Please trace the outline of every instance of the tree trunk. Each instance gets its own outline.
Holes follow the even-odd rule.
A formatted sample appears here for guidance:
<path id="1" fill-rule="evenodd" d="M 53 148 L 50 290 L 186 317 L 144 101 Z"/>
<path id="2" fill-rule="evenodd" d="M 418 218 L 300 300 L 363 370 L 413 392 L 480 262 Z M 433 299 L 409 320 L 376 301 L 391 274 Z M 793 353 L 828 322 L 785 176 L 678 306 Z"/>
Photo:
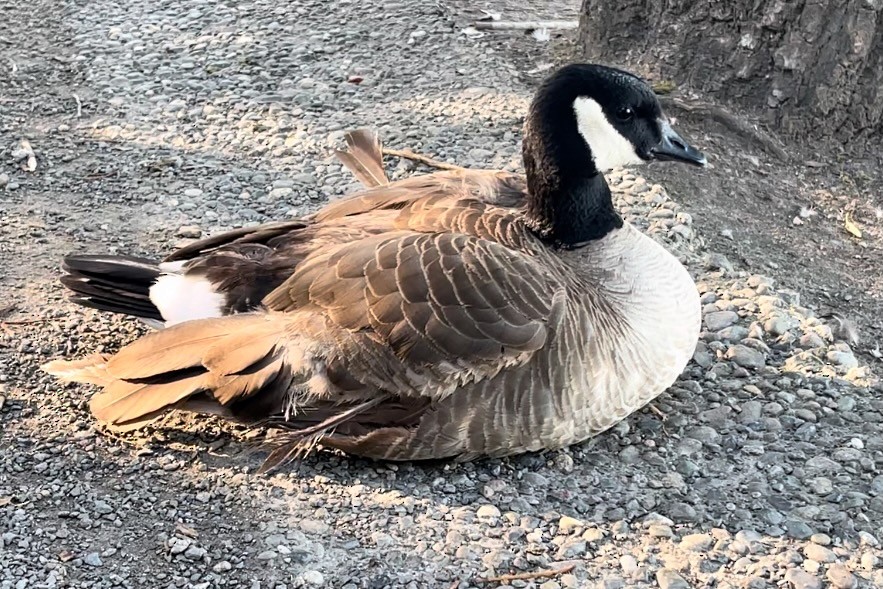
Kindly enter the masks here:
<path id="1" fill-rule="evenodd" d="M 719 102 L 755 112 L 771 126 L 791 136 L 832 137 L 844 142 L 856 137 L 883 133 L 883 0 L 619 0 L 583 0 L 579 37 L 587 59 L 632 68 L 656 80 L 669 80 L 704 94 Z"/>

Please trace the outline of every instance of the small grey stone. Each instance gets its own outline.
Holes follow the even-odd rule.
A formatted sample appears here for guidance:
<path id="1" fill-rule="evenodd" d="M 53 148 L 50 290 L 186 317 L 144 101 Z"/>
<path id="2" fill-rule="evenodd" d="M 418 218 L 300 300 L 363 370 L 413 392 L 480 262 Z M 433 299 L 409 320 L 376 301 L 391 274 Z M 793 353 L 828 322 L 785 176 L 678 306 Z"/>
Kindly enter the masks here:
<path id="1" fill-rule="evenodd" d="M 196 188 L 188 188 L 183 191 L 183 196 L 190 198 L 196 198 L 200 197 L 203 193 L 202 189 Z"/>
<path id="2" fill-rule="evenodd" d="M 105 502 L 97 499 L 94 503 L 94 508 L 96 512 L 103 515 L 112 513 L 113 509 L 110 505 Z"/>
<path id="3" fill-rule="evenodd" d="M 558 525 L 558 532 L 562 534 L 569 534 L 585 526 L 584 522 L 578 519 L 566 515 L 559 518 Z"/>
<path id="4" fill-rule="evenodd" d="M 172 537 L 168 542 L 170 554 L 174 555 L 179 554 L 185 552 L 189 548 L 192 543 L 191 539 L 186 538 Z"/>
<path id="5" fill-rule="evenodd" d="M 853 589 L 858 586 L 858 581 L 855 575 L 848 569 L 846 565 L 839 563 L 835 563 L 828 567 L 826 575 L 831 584 L 834 589 Z"/>
<path id="6" fill-rule="evenodd" d="M 636 464 L 641 461 L 641 457 L 640 450 L 635 446 L 631 445 L 627 446 L 621 450 L 619 456 L 620 460 L 625 464 Z"/>
<path id="7" fill-rule="evenodd" d="M 813 543 L 808 543 L 803 551 L 805 556 L 820 563 L 830 563 L 836 561 L 836 556 L 833 551 L 826 547 Z"/>
<path id="8" fill-rule="evenodd" d="M 691 428 L 685 432 L 686 436 L 704 443 L 717 443 L 720 438 L 718 431 L 711 427 L 707 426 L 697 426 Z M 704 420 L 710 422 L 710 423 L 721 424 L 726 421 L 726 415 L 722 420 L 712 419 L 716 414 L 708 415 L 706 411 L 706 415 L 703 415 Z M 727 408 L 727 415 L 729 412 L 729 408 Z"/>
<path id="9" fill-rule="evenodd" d="M 797 327 L 798 323 L 790 317 L 785 315 L 779 315 L 769 319 L 765 322 L 763 327 L 765 332 L 775 337 L 780 336 L 786 333 L 791 329 Z"/>
<path id="10" fill-rule="evenodd" d="M 539 488 L 548 486 L 549 482 L 548 478 L 538 473 L 527 471 L 522 476 L 522 481 L 527 484 Z"/>
<path id="11" fill-rule="evenodd" d="M 323 535 L 330 532 L 330 526 L 324 522 L 317 520 L 309 519 L 305 519 L 300 522 L 300 526 L 303 531 L 307 533 Z"/>
<path id="12" fill-rule="evenodd" d="M 373 544 L 379 548 L 388 548 L 392 546 L 396 543 L 395 539 L 390 535 L 384 532 L 376 531 L 371 533 L 371 539 Z"/>
<path id="13" fill-rule="evenodd" d="M 316 183 L 315 177 L 311 174 L 307 173 L 302 173 L 291 176 L 292 181 L 298 184 L 312 186 Z"/>
<path id="14" fill-rule="evenodd" d="M 747 368 L 758 369 L 764 367 L 766 362 L 764 353 L 741 344 L 729 348 L 726 354 L 726 358 L 731 360 L 738 365 Z"/>
<path id="15" fill-rule="evenodd" d="M 804 349 L 814 349 L 823 347 L 825 344 L 824 340 L 814 332 L 803 334 L 799 339 L 798 346 Z"/>
<path id="16" fill-rule="evenodd" d="M 797 569 L 791 569 L 786 572 L 785 577 L 786 582 L 789 583 L 791 589 L 822 589 L 822 581 L 817 577 L 804 571 Z"/>
<path id="17" fill-rule="evenodd" d="M 229 561 L 223 560 L 215 564 L 212 568 L 213 571 L 217 573 L 222 573 L 228 571 L 232 569 L 232 565 Z"/>
<path id="18" fill-rule="evenodd" d="M 197 560 L 201 560 L 207 553 L 207 549 L 194 545 L 192 545 L 185 550 L 184 555 L 188 559 L 196 561 Z"/>
<path id="19" fill-rule="evenodd" d="M 711 252 L 711 253 L 706 254 L 704 262 L 705 268 L 708 270 L 723 270 L 726 272 L 730 273 L 734 272 L 734 268 L 731 262 L 723 254 Z"/>
<path id="20" fill-rule="evenodd" d="M 804 522 L 796 520 L 787 520 L 784 524 L 787 534 L 791 537 L 800 540 L 804 540 L 810 538 L 814 531 Z"/>
<path id="21" fill-rule="evenodd" d="M 739 415 L 739 421 L 742 423 L 753 423 L 760 420 L 763 406 L 759 401 L 755 401 L 748 401 L 742 404 L 741 411 Z"/>
<path id="22" fill-rule="evenodd" d="M 477 517 L 482 518 L 499 518 L 501 515 L 500 509 L 495 506 L 491 505 L 483 505 L 479 507 L 476 513 Z"/>
<path id="23" fill-rule="evenodd" d="M 858 532 L 859 538 L 862 546 L 870 546 L 874 547 L 879 546 L 879 542 L 877 538 L 869 532 L 863 530 Z M 878 475 L 875 479 L 879 477 L 883 475 Z"/>
<path id="24" fill-rule="evenodd" d="M 693 361 L 701 367 L 706 369 L 712 366 L 714 362 L 714 357 L 708 348 L 706 343 L 702 341 L 698 341 L 693 356 Z"/>
<path id="25" fill-rule="evenodd" d="M 583 557 L 586 553 L 587 549 L 587 542 L 578 538 L 574 538 L 568 540 L 563 543 L 557 552 L 557 558 L 563 560 Z"/>
<path id="26" fill-rule="evenodd" d="M 272 550 L 267 550 L 260 553 L 256 556 L 257 560 L 266 561 L 272 560 L 277 557 L 277 553 Z"/>
<path id="27" fill-rule="evenodd" d="M 674 521 L 695 521 L 697 514 L 695 509 L 688 504 L 681 502 L 673 503 L 669 510 L 669 514 Z"/>
<path id="28" fill-rule="evenodd" d="M 698 533 L 696 534 L 690 534 L 683 537 L 680 543 L 681 548 L 691 551 L 703 552 L 709 550 L 715 541 L 710 534 Z"/>
<path id="29" fill-rule="evenodd" d="M 659 537 L 670 538 L 674 536 L 673 530 L 670 526 L 661 524 L 654 524 L 648 527 L 647 533 L 652 537 Z"/>
<path id="30" fill-rule="evenodd" d="M 99 567 L 103 565 L 101 558 L 97 552 L 91 552 L 84 555 L 82 559 L 84 563 L 90 566 L 95 567 Z"/>
<path id="31" fill-rule="evenodd" d="M 660 589 L 691 589 L 690 585 L 675 569 L 664 568 L 657 571 L 656 575 L 656 579 Z"/>
<path id="32" fill-rule="evenodd" d="M 284 534 L 273 534 L 267 537 L 263 540 L 269 547 L 274 548 L 282 544 L 287 544 L 287 539 Z"/>
<path id="33" fill-rule="evenodd" d="M 202 234 L 200 227 L 196 225 L 186 225 L 178 228 L 176 234 L 178 237 L 189 238 L 199 238 Z"/>
<path id="34" fill-rule="evenodd" d="M 321 572 L 314 570 L 309 570 L 301 574 L 301 577 L 306 584 L 310 586 L 317 587 L 323 586 L 325 584 L 325 580 L 324 576 Z"/>
<path id="35" fill-rule="evenodd" d="M 733 325 L 718 331 L 716 335 L 720 338 L 721 341 L 728 342 L 738 342 L 748 337 L 750 331 L 746 328 L 738 325 Z"/>
<path id="36" fill-rule="evenodd" d="M 0 188 L 5 188 L 8 184 L 10 179 L 8 175 L 4 173 L 0 173 Z"/>
<path id="37" fill-rule="evenodd" d="M 846 369 L 856 368 L 858 365 L 858 359 L 850 352 L 835 350 L 831 350 L 826 354 L 827 360 Z"/>
<path id="38" fill-rule="evenodd" d="M 714 312 L 708 313 L 705 316 L 705 323 L 709 331 L 717 332 L 736 323 L 739 319 L 738 314 L 733 311 L 718 311 Z"/>
<path id="39" fill-rule="evenodd" d="M 854 410 L 856 406 L 856 398 L 849 396 L 842 396 L 837 401 L 837 410 L 843 412 L 850 412 Z"/>

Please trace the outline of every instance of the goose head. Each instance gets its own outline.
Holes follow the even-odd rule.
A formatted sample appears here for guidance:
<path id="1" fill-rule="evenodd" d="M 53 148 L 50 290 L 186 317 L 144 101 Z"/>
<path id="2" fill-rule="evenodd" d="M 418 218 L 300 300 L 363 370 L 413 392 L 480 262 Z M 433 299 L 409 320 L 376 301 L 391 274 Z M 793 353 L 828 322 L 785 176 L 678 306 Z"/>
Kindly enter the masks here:
<path id="1" fill-rule="evenodd" d="M 602 237 L 623 224 L 616 212 L 603 173 L 615 167 L 629 166 L 651 161 L 678 161 L 698 166 L 706 165 L 706 158 L 675 131 L 663 113 L 655 94 L 647 83 L 631 73 L 611 67 L 592 64 L 570 64 L 559 69 L 548 77 L 537 90 L 525 121 L 523 156 L 528 185 L 528 214 L 534 230 L 542 236 L 564 245 L 579 244 Z"/>
<path id="2" fill-rule="evenodd" d="M 631 73 L 611 67 L 592 64 L 570 64 L 559 69 L 546 79 L 534 97 L 526 124 L 534 143 L 554 144 L 552 156 L 565 169 L 561 172 L 575 172 L 582 176 L 593 172 L 604 172 L 616 167 L 635 165 L 654 160 L 682 162 L 698 166 L 706 165 L 706 157 L 681 137 L 668 122 L 654 93 L 647 83 Z M 529 143 L 526 148 L 538 147 Z"/>

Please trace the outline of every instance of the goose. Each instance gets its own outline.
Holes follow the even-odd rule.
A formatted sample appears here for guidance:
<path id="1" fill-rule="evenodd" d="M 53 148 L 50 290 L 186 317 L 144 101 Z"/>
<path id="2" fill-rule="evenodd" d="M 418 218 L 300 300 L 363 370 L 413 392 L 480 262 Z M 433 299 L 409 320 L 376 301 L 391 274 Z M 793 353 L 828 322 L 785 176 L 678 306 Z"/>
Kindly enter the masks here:
<path id="1" fill-rule="evenodd" d="M 42 368 L 62 380 L 99 385 L 88 406 L 96 419 L 116 431 L 141 428 L 174 409 L 276 429 L 275 442 L 264 466 L 275 466 L 318 444 L 357 456 L 394 461 L 449 459 L 462 461 L 568 447 L 603 432 L 662 393 L 676 380 L 693 354 L 701 325 L 697 287 L 685 267 L 665 248 L 623 220 L 614 207 L 604 171 L 654 160 L 705 166 L 706 158 L 673 130 L 648 84 L 634 74 L 607 66 L 577 63 L 560 67 L 538 86 L 525 119 L 522 147 L 524 175 L 495 170 L 447 170 L 388 182 L 376 137 L 364 131 L 348 136 L 350 149 L 337 155 L 367 187 L 302 218 L 230 231 L 187 245 L 161 261 L 119 256 L 68 256 L 62 281 L 79 304 L 142 318 L 162 326 L 111 354 L 97 353 L 80 359 L 51 361 Z"/>

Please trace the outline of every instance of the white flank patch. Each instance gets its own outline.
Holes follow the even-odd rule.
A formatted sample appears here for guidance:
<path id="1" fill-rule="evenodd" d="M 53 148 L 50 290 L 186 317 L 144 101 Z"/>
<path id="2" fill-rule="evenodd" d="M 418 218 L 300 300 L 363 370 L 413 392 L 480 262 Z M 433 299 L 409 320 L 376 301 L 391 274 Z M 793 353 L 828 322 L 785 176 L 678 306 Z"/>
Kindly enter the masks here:
<path id="1" fill-rule="evenodd" d="M 579 132 L 587 143 L 592 153 L 595 165 L 599 172 L 604 172 L 617 167 L 643 163 L 642 159 L 638 156 L 632 143 L 622 135 L 610 124 L 601 107 L 595 100 L 585 97 L 578 97 L 574 102 L 574 108 Z"/>
<path id="2" fill-rule="evenodd" d="M 216 317 L 221 317 L 225 298 L 222 294 L 215 292 L 210 282 L 202 277 L 197 277 L 168 274 L 160 277 L 150 289 L 150 299 L 160 312 L 165 321 L 166 327 L 191 320 Z"/>

